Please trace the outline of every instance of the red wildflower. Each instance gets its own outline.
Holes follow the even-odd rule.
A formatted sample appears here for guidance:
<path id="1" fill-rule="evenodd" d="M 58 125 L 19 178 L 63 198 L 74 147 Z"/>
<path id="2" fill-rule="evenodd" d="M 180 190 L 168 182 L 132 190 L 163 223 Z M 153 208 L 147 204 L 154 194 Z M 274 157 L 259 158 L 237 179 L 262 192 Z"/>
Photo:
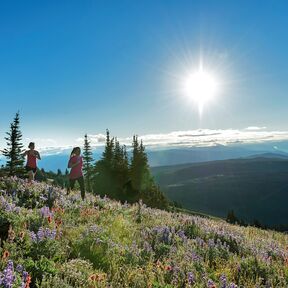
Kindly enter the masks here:
<path id="1" fill-rule="evenodd" d="M 93 274 L 89 276 L 89 280 L 93 282 L 95 281 L 99 281 L 99 282 L 104 280 L 106 276 L 107 275 L 103 273 L 101 274 Z"/>
<path id="2" fill-rule="evenodd" d="M 168 265 L 166 265 L 165 268 L 166 271 L 171 271 L 172 270 L 172 266 Z"/>
<path id="3" fill-rule="evenodd" d="M 52 222 L 52 217 L 50 215 L 47 217 L 48 223 L 50 223 Z"/>
<path id="4" fill-rule="evenodd" d="M 97 275 L 95 274 L 93 274 L 89 276 L 89 280 L 92 281 L 96 281 L 97 277 Z"/>
<path id="5" fill-rule="evenodd" d="M 2 259 L 4 260 L 8 258 L 10 255 L 10 254 L 6 249 L 3 253 Z"/>
<path id="6" fill-rule="evenodd" d="M 30 286 L 31 281 L 31 277 L 28 273 L 27 279 L 25 284 L 25 288 L 29 288 Z"/>

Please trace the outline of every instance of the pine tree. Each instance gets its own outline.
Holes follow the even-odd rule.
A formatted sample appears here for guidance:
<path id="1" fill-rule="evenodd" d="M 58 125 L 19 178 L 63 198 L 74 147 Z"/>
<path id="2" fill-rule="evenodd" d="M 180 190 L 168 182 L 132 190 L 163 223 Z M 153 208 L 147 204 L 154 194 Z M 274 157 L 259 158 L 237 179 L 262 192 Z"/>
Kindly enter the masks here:
<path id="1" fill-rule="evenodd" d="M 121 200 L 127 200 L 127 199 L 126 195 L 122 192 L 124 191 L 125 183 L 127 183 L 128 179 L 128 169 L 127 154 L 125 146 L 121 147 L 119 142 L 115 137 L 113 153 L 112 166 L 112 178 L 111 180 L 113 184 L 113 194 L 114 198 Z"/>
<path id="2" fill-rule="evenodd" d="M 131 163 L 130 170 L 131 183 L 134 190 L 138 192 L 135 193 L 139 193 L 143 190 L 147 190 L 146 189 L 151 186 L 152 182 L 152 176 L 151 178 L 148 162 L 148 160 L 142 140 L 141 141 L 139 146 L 138 137 L 134 135 L 133 138 L 132 148 L 133 148 Z"/>
<path id="3" fill-rule="evenodd" d="M 138 136 L 134 136 L 132 146 L 132 156 L 129 174 L 130 174 L 131 183 L 132 191 L 132 201 L 137 201 L 140 199 L 142 199 L 144 203 L 151 207 L 155 207 L 164 209 L 168 208 L 168 202 L 166 198 L 157 185 L 155 184 L 149 168 L 148 159 L 142 140 L 141 140 L 139 145 Z"/>
<path id="4" fill-rule="evenodd" d="M 106 131 L 106 142 L 104 151 L 100 160 L 96 162 L 93 170 L 92 181 L 93 192 L 98 194 L 102 196 L 107 195 L 111 197 L 113 197 L 114 186 L 113 184 L 112 165 L 114 145 L 114 138 L 110 139 L 110 133 L 108 129 Z"/>
<path id="5" fill-rule="evenodd" d="M 91 180 L 93 164 L 93 156 L 91 147 L 90 142 L 88 139 L 88 138 L 87 134 L 86 133 L 84 137 L 84 141 L 83 160 L 83 169 L 87 185 L 87 189 L 90 193 L 91 189 Z"/>
<path id="6" fill-rule="evenodd" d="M 21 154 L 22 153 L 23 145 L 21 141 L 22 141 L 22 134 L 20 130 L 20 121 L 19 112 L 17 112 L 13 121 L 10 125 L 10 131 L 5 133 L 8 135 L 4 138 L 7 142 L 7 148 L 6 148 L 2 151 L 3 155 L 7 158 L 6 167 L 9 172 L 10 175 L 20 175 L 24 173 L 24 167 L 23 169 L 24 160 Z"/>
<path id="7" fill-rule="evenodd" d="M 110 133 L 108 129 L 106 129 L 106 142 L 105 149 L 103 153 L 103 158 L 102 158 L 106 165 L 111 167 L 112 163 L 113 154 L 114 144 L 114 138 L 110 139 Z"/>
<path id="8" fill-rule="evenodd" d="M 93 171 L 93 192 L 102 195 L 106 195 L 111 198 L 123 201 L 134 202 L 138 201 L 142 199 L 144 203 L 152 207 L 167 209 L 169 204 L 166 198 L 157 185 L 155 184 L 150 172 L 147 155 L 142 140 L 139 145 L 138 136 L 133 136 L 131 163 L 129 163 L 128 154 L 125 145 L 121 147 L 117 138 L 110 138 L 109 129 L 106 132 L 106 145 L 101 159 L 95 163 L 95 167 Z"/>
<path id="9" fill-rule="evenodd" d="M 229 210 L 227 214 L 226 221 L 230 223 L 235 224 L 236 222 L 238 223 L 239 221 L 237 217 L 235 215 L 234 210 Z"/>

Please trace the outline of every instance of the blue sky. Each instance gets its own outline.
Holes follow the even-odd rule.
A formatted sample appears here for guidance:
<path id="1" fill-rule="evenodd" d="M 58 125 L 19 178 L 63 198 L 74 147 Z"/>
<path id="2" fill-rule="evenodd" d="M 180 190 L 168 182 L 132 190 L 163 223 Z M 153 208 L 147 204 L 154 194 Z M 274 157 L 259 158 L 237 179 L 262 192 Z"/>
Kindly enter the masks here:
<path id="1" fill-rule="evenodd" d="M 43 146 L 71 145 L 85 133 L 94 134 L 104 133 L 107 127 L 118 137 L 128 137 L 135 133 L 140 135 L 165 133 L 203 128 L 208 129 L 243 129 L 250 126 L 266 127 L 270 130 L 287 131 L 288 115 L 288 66 L 287 1 L 181 1 L 177 0 L 109 1 L 0 1 L 0 94 L 1 102 L 0 125 L 0 146 L 4 145 L 4 136 L 16 111 L 20 109 L 22 130 L 25 141 L 36 140 Z M 193 103 L 188 104 L 179 87 L 183 77 L 198 66 L 200 56 L 207 71 L 213 71 L 221 84 L 221 91 L 215 100 L 207 104 L 201 117 Z"/>

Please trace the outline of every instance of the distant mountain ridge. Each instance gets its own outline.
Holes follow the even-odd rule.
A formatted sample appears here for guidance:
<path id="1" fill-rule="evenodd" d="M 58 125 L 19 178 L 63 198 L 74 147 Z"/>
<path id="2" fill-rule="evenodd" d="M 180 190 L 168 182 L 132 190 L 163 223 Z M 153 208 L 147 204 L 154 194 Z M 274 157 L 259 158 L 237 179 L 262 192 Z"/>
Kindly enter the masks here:
<path id="1" fill-rule="evenodd" d="M 243 144 L 235 144 L 226 146 L 218 144 L 218 145 L 207 147 L 153 147 L 146 147 L 146 151 L 148 156 L 149 165 L 152 167 L 161 166 L 175 165 L 189 163 L 193 163 L 242 158 L 253 158 L 257 157 L 274 158 L 284 158 L 288 157 L 288 141 L 272 142 L 270 142 Z M 38 162 L 39 168 L 43 168 L 47 171 L 51 170 L 55 172 L 60 169 L 64 172 L 67 167 L 67 164 L 71 148 L 53 148 L 41 152 L 42 160 Z M 100 159 L 104 148 L 102 147 L 93 148 L 93 157 L 95 161 Z M 0 156 L 0 165 L 5 164 L 5 159 Z M 128 148 L 128 155 L 129 153 L 129 146 Z"/>
<path id="2" fill-rule="evenodd" d="M 262 223 L 271 227 L 276 226 L 284 226 L 288 224 L 288 211 L 287 207 L 288 199 L 288 159 L 266 157 L 260 156 L 243 159 L 235 159 L 186 164 L 150 168 L 157 182 L 170 200 L 179 202 L 185 208 L 220 217 L 226 217 L 229 210 L 233 209 L 236 215 L 246 221 L 252 223 L 256 219 Z"/>

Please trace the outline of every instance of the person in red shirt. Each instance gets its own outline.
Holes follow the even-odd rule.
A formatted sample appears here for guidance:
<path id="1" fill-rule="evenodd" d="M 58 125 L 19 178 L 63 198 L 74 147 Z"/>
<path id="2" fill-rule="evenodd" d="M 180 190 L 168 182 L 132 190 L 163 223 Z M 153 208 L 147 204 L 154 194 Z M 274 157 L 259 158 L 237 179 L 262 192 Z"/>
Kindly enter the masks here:
<path id="1" fill-rule="evenodd" d="M 83 159 L 81 155 L 81 151 L 80 147 L 76 147 L 72 150 L 68 164 L 68 168 L 71 168 L 69 176 L 69 189 L 73 189 L 76 181 L 78 182 L 80 187 L 82 200 L 84 200 L 85 196 L 85 187 L 83 174 L 82 169 L 83 163 Z"/>
<path id="2" fill-rule="evenodd" d="M 28 146 L 29 150 L 26 150 L 23 154 L 23 156 L 27 156 L 26 171 L 28 172 L 29 178 L 29 182 L 32 182 L 34 179 L 35 175 L 37 171 L 37 159 L 41 160 L 41 158 L 39 152 L 35 150 L 35 144 L 34 142 L 30 142 Z"/>

